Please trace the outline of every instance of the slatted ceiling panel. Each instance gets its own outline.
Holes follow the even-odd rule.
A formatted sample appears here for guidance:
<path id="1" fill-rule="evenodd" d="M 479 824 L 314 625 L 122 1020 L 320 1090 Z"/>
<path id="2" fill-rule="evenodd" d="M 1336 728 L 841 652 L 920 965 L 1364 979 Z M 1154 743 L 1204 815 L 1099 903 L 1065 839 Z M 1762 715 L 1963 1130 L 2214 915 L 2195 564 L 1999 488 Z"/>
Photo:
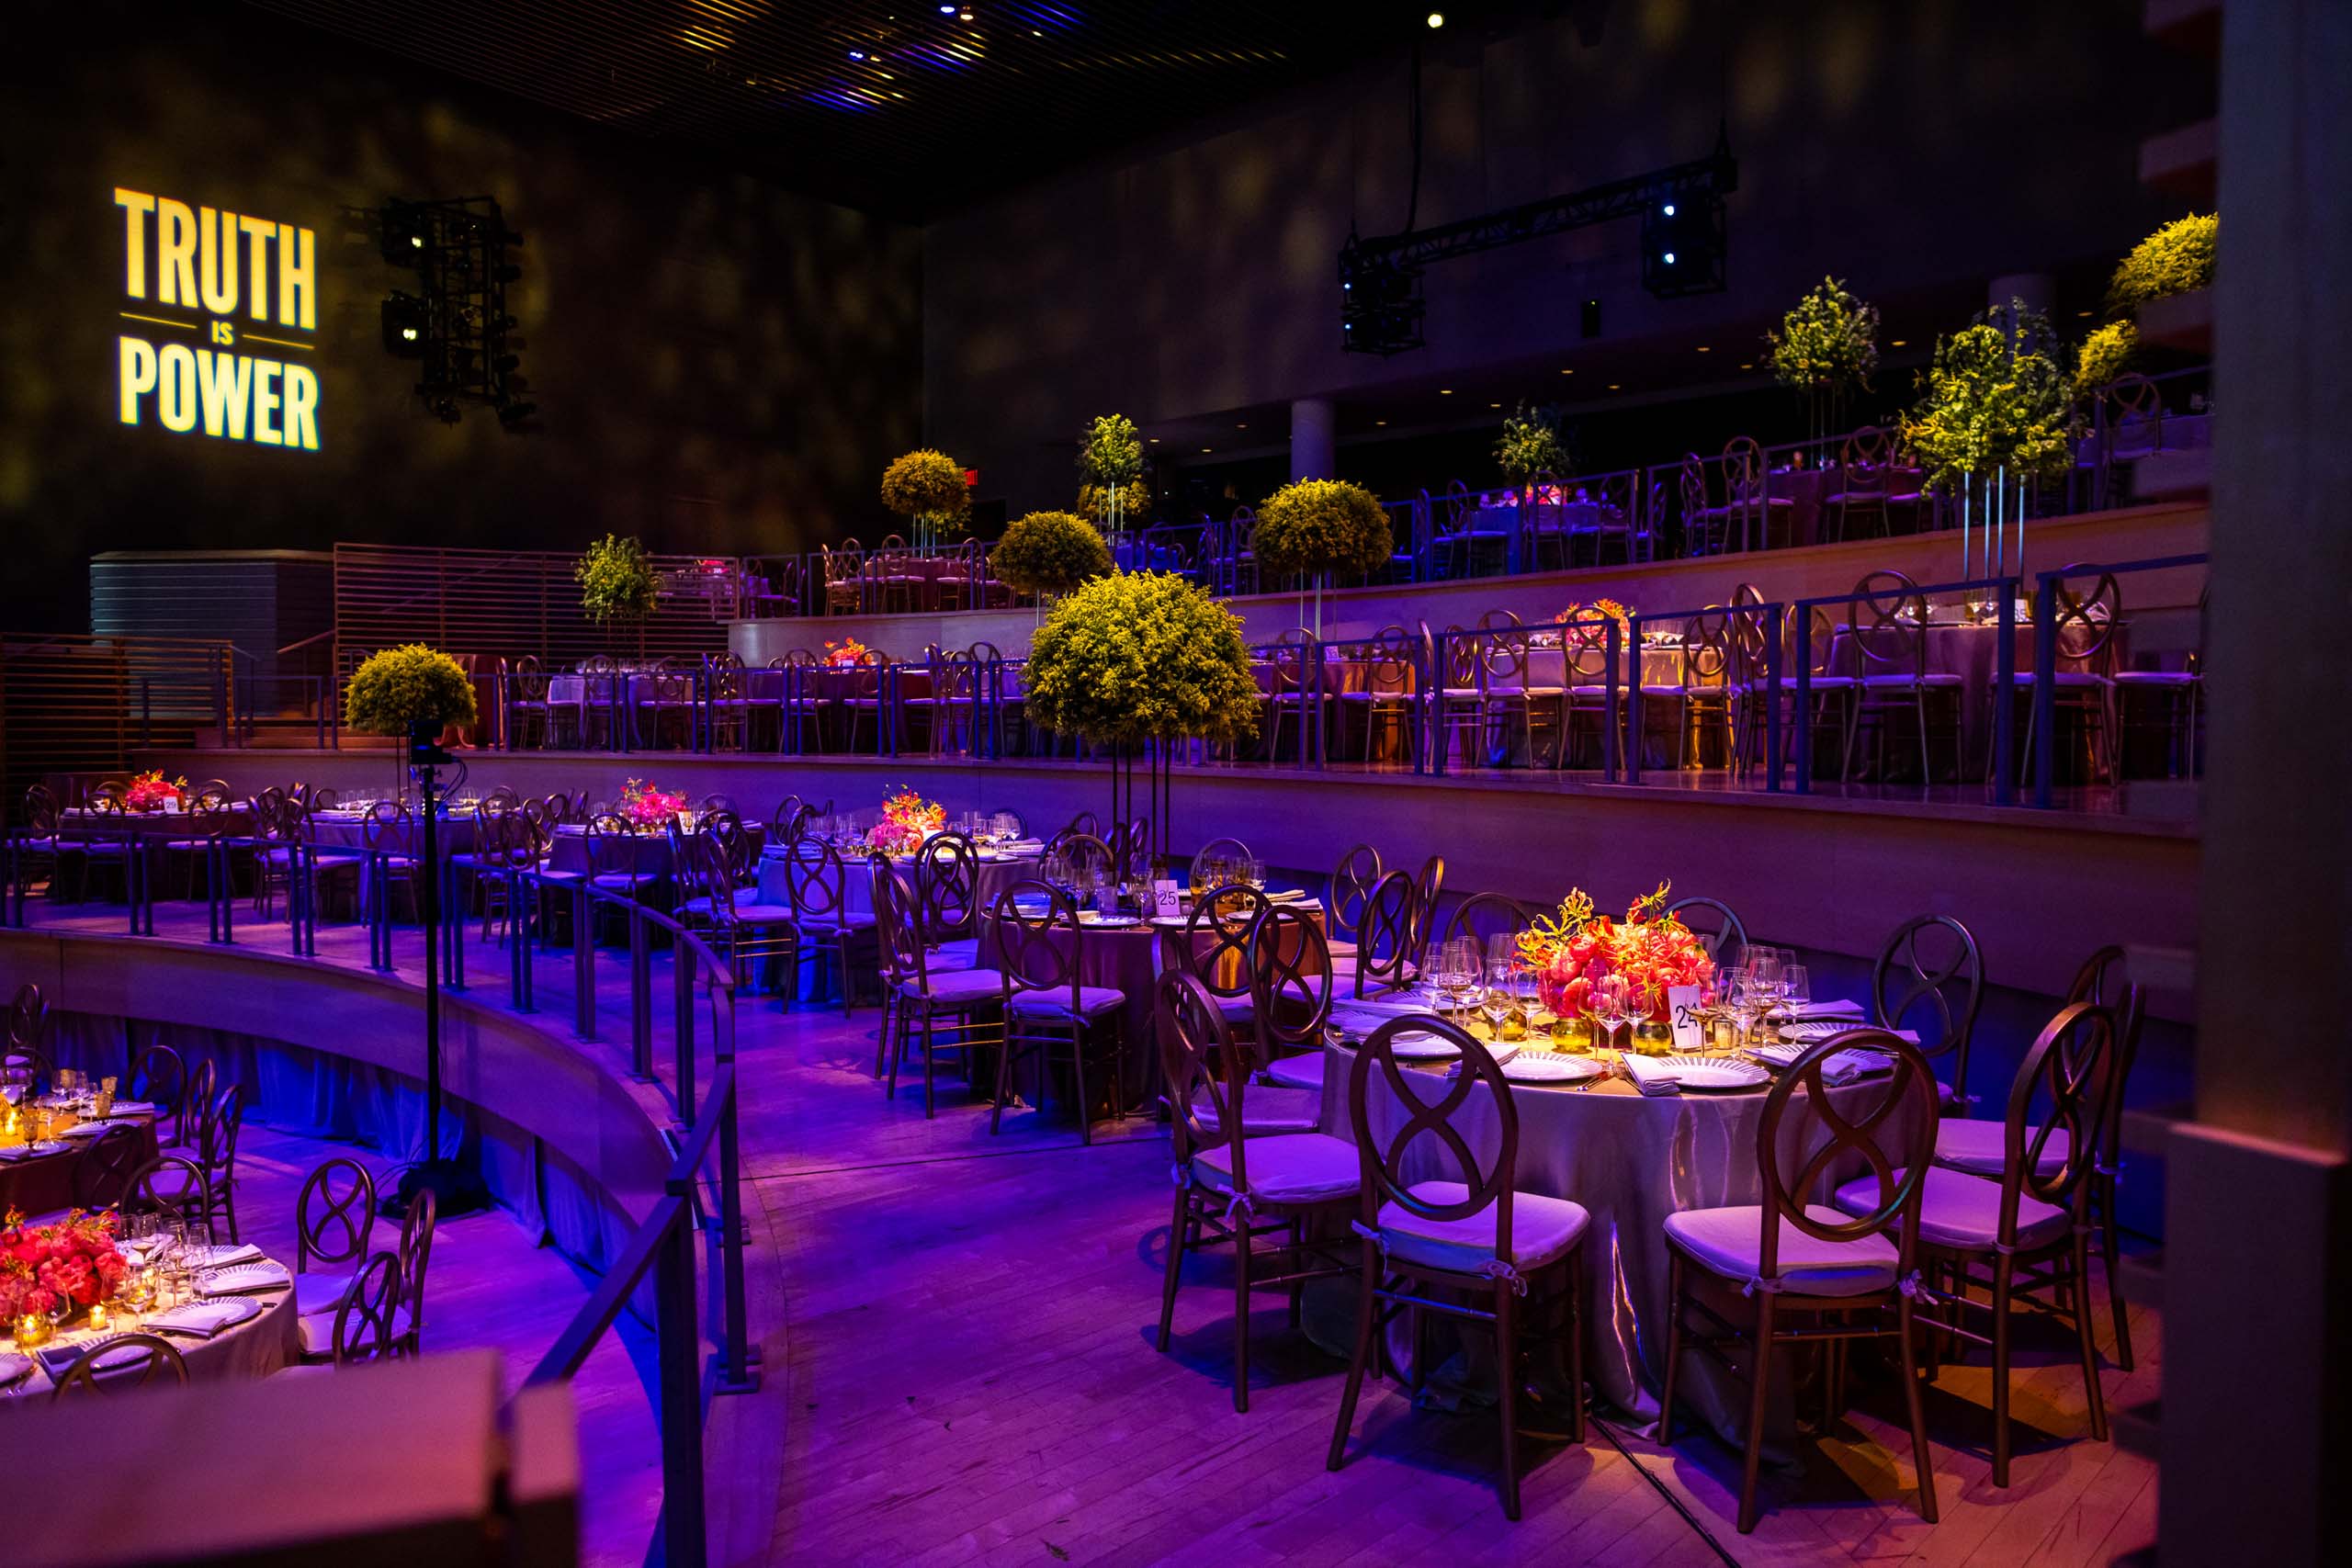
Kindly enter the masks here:
<path id="1" fill-rule="evenodd" d="M 944 16 L 933 0 L 251 0 L 254 6 L 571 115 L 716 156 L 793 188 L 914 220 L 1221 109 L 1426 37 L 1427 4 L 1391 0 L 979 0 Z M 1454 36 L 1480 17 L 1530 8 L 1494 0 L 1444 6 Z"/>
<path id="2" fill-rule="evenodd" d="M 422 641 L 455 656 L 472 656 L 478 669 L 494 668 L 494 660 L 533 654 L 552 669 L 597 654 L 633 658 L 674 657 L 694 659 L 727 649 L 729 621 L 735 612 L 731 591 L 710 596 L 690 591 L 701 579 L 695 557 L 650 556 L 653 570 L 689 586 L 663 592 L 653 616 L 640 626 L 608 628 L 589 622 L 581 611 L 575 554 L 565 552 L 443 549 L 338 544 L 334 555 L 338 678 L 345 676 L 364 657 L 385 647 Z"/>
<path id="3" fill-rule="evenodd" d="M 63 636 L 16 638 L 0 636 L 0 776 L 5 776 L 8 818 L 17 818 L 24 786 L 45 776 L 66 773 L 119 773 L 128 769 L 131 750 L 148 745 L 185 748 L 222 726 L 231 654 L 225 642 L 155 638 Z"/>

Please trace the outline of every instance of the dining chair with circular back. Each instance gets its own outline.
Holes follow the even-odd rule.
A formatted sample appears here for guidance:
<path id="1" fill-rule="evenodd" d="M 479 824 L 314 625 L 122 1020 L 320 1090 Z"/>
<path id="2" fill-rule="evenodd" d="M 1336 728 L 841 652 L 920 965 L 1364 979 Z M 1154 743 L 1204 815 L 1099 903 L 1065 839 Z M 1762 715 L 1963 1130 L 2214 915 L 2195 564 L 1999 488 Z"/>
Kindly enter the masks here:
<path id="1" fill-rule="evenodd" d="M 298 1314 L 308 1317 L 338 1309 L 352 1287 L 356 1271 L 366 1261 L 377 1215 L 377 1190 L 371 1173 L 356 1159 L 337 1155 L 320 1163 L 308 1175 L 296 1201 L 297 1256 L 295 1284 Z M 313 1266 L 323 1266 L 324 1272 L 312 1273 Z"/>
<path id="2" fill-rule="evenodd" d="M 198 1145 L 198 1162 L 203 1168 L 218 1215 L 225 1221 L 232 1243 L 241 1242 L 234 1196 L 236 1156 L 246 1093 L 243 1083 L 232 1082 L 220 1090 L 203 1126 L 203 1134 Z"/>
<path id="3" fill-rule="evenodd" d="M 1536 918 L 1547 913 L 1516 898 L 1488 890 L 1467 895 L 1455 908 L 1444 929 L 1447 940 L 1468 938 L 1476 941 L 1483 954 L 1490 941 L 1528 929 Z"/>
<path id="4" fill-rule="evenodd" d="M 990 1134 L 996 1134 L 1020 1058 L 1035 1056 L 1037 1066 L 1037 1107 L 1042 1117 L 1052 1055 L 1065 1045 L 1070 1055 L 1081 1141 L 1091 1145 L 1092 1119 L 1087 1068 L 1090 1042 L 1109 1035 L 1110 1098 L 1114 1117 L 1121 1115 L 1125 996 L 1119 988 L 1084 985 L 1085 932 L 1069 893 L 1043 881 L 1024 879 L 1003 890 L 994 910 L 996 946 L 1000 962 L 1004 1034 L 990 1118 Z"/>
<path id="5" fill-rule="evenodd" d="M 1253 1041 L 1267 1083 L 1312 1092 L 1312 1100 L 1299 1107 L 1305 1117 L 1303 1131 L 1318 1126 L 1325 1057 L 1323 1047 L 1338 989 L 1333 958 L 1318 919 L 1307 909 L 1288 903 L 1272 906 L 1257 924 L 1247 965 L 1254 982 L 1251 1010 Z"/>
<path id="6" fill-rule="evenodd" d="M 1444 885 L 1446 866 L 1442 855 L 1432 854 L 1424 862 L 1415 881 L 1415 919 L 1410 945 L 1416 962 L 1437 931 L 1437 913 Z"/>
<path id="7" fill-rule="evenodd" d="M 128 1333 L 97 1341 L 56 1380 L 51 1401 L 117 1393 L 153 1383 L 185 1385 L 189 1375 L 182 1353 L 160 1336 L 145 1333 Z"/>
<path id="8" fill-rule="evenodd" d="M 1843 1414 L 1837 1394 L 1847 1346 L 1854 1339 L 1892 1338 L 1899 1356 L 1922 1518 L 1933 1525 L 1939 1515 L 1912 1326 L 1918 1298 L 1920 1218 L 1928 1168 L 1917 1156 L 1931 1144 L 1939 1110 L 1932 1069 L 1918 1050 L 1884 1030 L 1849 1030 L 1807 1049 L 1773 1084 L 1756 1125 L 1755 1154 L 1761 1203 L 1684 1210 L 1668 1216 L 1668 1304 L 1657 1441 L 1670 1447 L 1677 1374 L 1686 1340 L 1749 1371 L 1749 1404 L 1736 1523 L 1742 1535 L 1754 1531 L 1759 1513 L 1757 1493 L 1776 1347 L 1826 1342 L 1832 1420 Z M 1850 1049 L 1876 1052 L 1892 1069 L 1867 1106 L 1855 1103 L 1871 1089 L 1855 1089 L 1840 1104 L 1827 1073 Z M 1859 1166 L 1867 1173 L 1845 1181 L 1838 1207 L 1822 1203 L 1818 1195 Z M 1693 1271 L 1717 1282 L 1708 1293 L 1687 1289 Z M 1744 1298 L 1752 1307 L 1748 1322 L 1735 1322 L 1736 1303 Z M 1745 1348 L 1736 1360 L 1723 1355 L 1728 1344 Z M 1694 1312 L 1702 1322 L 1695 1330 L 1685 1324 Z"/>
<path id="9" fill-rule="evenodd" d="M 1679 700 L 1680 721 L 1677 728 L 1678 766 L 1702 769 L 1710 766 L 1710 737 L 1717 739 L 1717 750 L 1727 766 L 1736 750 L 1735 622 L 1749 618 L 1734 615 L 1724 605 L 1708 605 L 1682 626 L 1678 683 L 1659 694 L 1670 703 Z"/>
<path id="10" fill-rule="evenodd" d="M 208 1244 L 218 1242 L 209 1185 L 199 1163 L 184 1156 L 165 1154 L 150 1160 L 132 1175 L 120 1208 L 126 1213 L 151 1213 L 184 1222 L 192 1233 L 200 1227 Z"/>
<path id="11" fill-rule="evenodd" d="M 1170 969 L 1158 980 L 1156 1018 L 1165 1102 L 1170 1114 L 1176 1188 L 1155 1348 L 1163 1354 L 1170 1348 L 1174 1309 L 1185 1257 L 1210 1245 L 1227 1242 L 1233 1248 L 1235 1293 L 1233 1318 L 1234 1411 L 1248 1412 L 1251 1292 L 1283 1289 L 1290 1294 L 1290 1325 L 1300 1326 L 1304 1285 L 1313 1279 L 1344 1276 L 1349 1268 L 1320 1237 L 1338 1234 L 1338 1221 L 1358 1198 L 1358 1152 L 1349 1142 L 1309 1129 L 1273 1138 L 1250 1136 L 1251 1053 L 1234 1039 L 1213 997 L 1194 974 Z M 1288 1271 L 1255 1278 L 1258 1266 L 1271 1258 Z M 1279 1248 L 1260 1249 L 1256 1242 L 1268 1235 L 1281 1238 Z"/>
<path id="12" fill-rule="evenodd" d="M 1834 477 L 1835 489 L 1821 498 L 1821 510 L 1830 524 L 1826 530 L 1819 520 L 1815 525 L 1819 542 L 1832 543 L 1862 536 L 1857 528 L 1869 526 L 1881 537 L 1890 533 L 1889 493 L 1891 443 L 1885 432 L 1876 425 L 1859 426 L 1844 442 Z"/>
<path id="13" fill-rule="evenodd" d="M 143 1153 L 145 1141 L 139 1129 L 127 1122 L 116 1122 L 87 1142 L 76 1152 L 70 1177 L 73 1207 L 92 1212 L 119 1208 L 130 1189 L 131 1180 L 145 1162 Z"/>
<path id="14" fill-rule="evenodd" d="M 2079 1001 L 2064 1006 L 2030 1047 L 2013 1080 L 2004 1120 L 2004 1166 L 1996 1184 L 1974 1174 L 1931 1164 L 1932 1145 L 1909 1157 L 1925 1168 L 1917 1230 L 1933 1294 L 1933 1309 L 1916 1313 L 1916 1320 L 1947 1337 L 1992 1348 L 1992 1484 L 2005 1488 L 2010 1483 L 2012 1309 L 2021 1303 L 2041 1314 L 2073 1320 L 2094 1441 L 2107 1440 L 2107 1423 L 2092 1318 L 2087 1261 L 2090 1186 L 2100 1143 L 2117 1024 L 2114 1010 Z M 1874 1178 L 1864 1178 L 1836 1189 L 1831 1202 L 1849 1214 L 1868 1212 L 1878 1204 Z M 1990 1314 L 1989 1333 L 1970 1327 L 1973 1314 Z"/>
<path id="15" fill-rule="evenodd" d="M 397 1354 L 414 1356 L 421 1353 L 425 1319 L 426 1285 L 429 1265 L 437 1228 L 437 1197 L 430 1186 L 420 1186 L 404 1211 L 397 1255 L 401 1296 L 390 1325 L 393 1343 Z"/>
<path id="16" fill-rule="evenodd" d="M 1326 1467 L 1341 1468 L 1366 1368 L 1391 1319 L 1406 1313 L 1413 1346 L 1412 1393 L 1418 1396 L 1430 1369 L 1421 1330 L 1431 1313 L 1490 1330 L 1495 1337 L 1503 1509 L 1515 1521 L 1521 1513 L 1517 1435 L 1521 1312 L 1551 1310 L 1549 1334 L 1566 1352 L 1574 1443 L 1583 1443 L 1580 1247 L 1590 1215 L 1577 1203 L 1517 1190 L 1520 1114 L 1510 1083 L 1482 1042 L 1444 1018 L 1416 1016 L 1387 1020 L 1364 1038 L 1351 1071 L 1347 1094 L 1349 1122 L 1360 1160 L 1359 1215 L 1351 1226 L 1363 1240 L 1355 1339 Z M 1416 1031 L 1431 1034 L 1459 1050 L 1459 1071 L 1449 1079 L 1408 1071 L 1394 1052 L 1396 1036 Z M 1495 1152 L 1481 1160 L 1458 1122 L 1475 1096 L 1479 1097 L 1477 1144 Z M 1447 1179 L 1420 1174 L 1452 1167 Z M 1374 1078 L 1381 1093 L 1375 1122 Z"/>
<path id="17" fill-rule="evenodd" d="M 2073 591 L 2063 579 L 2054 584 L 2052 630 L 2055 651 L 2051 698 L 2053 725 L 2071 718 L 2081 738 L 2090 780 L 2115 783 L 2120 777 L 2116 665 L 2124 613 L 2120 590 L 2112 572 L 2100 571 L 2088 593 Z M 2027 667 L 2014 671 L 2015 687 L 2009 699 L 2026 708 L 2016 751 L 2019 782 L 2031 776 L 2041 705 L 2032 700 L 2039 682 L 2038 671 Z M 1992 778 L 1997 761 L 1988 747 L 1986 776 Z M 2064 734 L 2053 728 L 2053 744 Z M 2079 566 L 2069 566 L 2068 573 L 2083 572 Z"/>
<path id="18" fill-rule="evenodd" d="M 1358 999 L 1404 988 L 1412 983 L 1422 951 L 1414 944 L 1419 919 L 1415 882 L 1411 874 L 1398 869 L 1382 876 L 1365 898 L 1359 926 L 1354 960 L 1350 967 L 1351 995 Z"/>
<path id="19" fill-rule="evenodd" d="M 1377 740 L 1384 729 L 1396 735 L 1396 750 L 1418 761 L 1419 751 L 1419 705 L 1418 646 L 1413 632 L 1400 625 L 1389 625 L 1349 651 L 1339 667 L 1342 672 L 1339 691 L 1326 694 L 1336 704 L 1337 748 L 1344 753 L 1346 730 L 1360 724 L 1363 739 L 1361 761 L 1368 765 L 1374 760 Z"/>
<path id="20" fill-rule="evenodd" d="M 1351 956 L 1355 949 L 1366 901 L 1382 876 L 1382 860 L 1376 848 L 1368 843 L 1357 843 L 1345 852 L 1337 862 L 1324 890 L 1325 931 L 1329 946 L 1335 958 Z"/>
<path id="21" fill-rule="evenodd" d="M 305 1319 L 304 1354 L 310 1365 L 335 1369 L 390 1361 L 399 1355 L 397 1322 L 404 1292 L 399 1255 L 389 1250 L 374 1254 L 357 1271 L 331 1319 Z M 327 1330 L 323 1342 L 312 1338 L 311 1329 L 315 1323 Z M 306 1367 L 295 1369 L 288 1376 L 308 1372 Z"/>
<path id="22" fill-rule="evenodd" d="M 1228 863 L 1251 859 L 1248 846 L 1236 836 L 1222 836 L 1210 840 L 1194 852 L 1192 859 L 1195 864 L 1216 860 Z"/>
<path id="23" fill-rule="evenodd" d="M 899 1062 L 920 1029 L 924 1117 L 934 1118 L 936 1058 L 943 1050 L 956 1054 L 969 1082 L 972 1076 L 972 1047 L 1002 1038 L 993 1021 L 1002 998 L 1005 980 L 998 970 L 936 964 L 931 950 L 922 895 L 898 872 L 889 856 L 876 852 L 868 861 L 883 984 L 884 1021 L 877 1040 L 877 1077 L 887 1061 L 886 1099 L 895 1104 Z"/>
<path id="24" fill-rule="evenodd" d="M 1969 1053 L 1984 991 L 1984 964 L 1976 940 L 1967 927 L 1952 916 L 1921 914 L 1899 925 L 1882 948 L 1874 963 L 1871 988 L 1871 1020 L 1877 1027 L 1894 1031 L 1912 1030 L 1918 1033 L 1920 1049 L 1932 1062 L 1950 1057 L 1952 1072 L 1946 1091 L 1947 1114 L 1964 1114 L 1973 1102 L 1966 1087 Z"/>
<path id="25" fill-rule="evenodd" d="M 788 847 L 783 859 L 787 897 L 797 949 L 795 961 L 796 990 L 798 964 L 804 959 L 815 967 L 814 982 L 821 982 L 826 957 L 830 955 L 839 980 L 843 1017 L 850 1016 L 855 999 L 852 956 L 872 941 L 876 926 L 873 912 L 852 909 L 847 897 L 847 871 L 836 847 L 814 834 L 806 834 Z M 820 993 L 812 984 L 811 999 Z"/>
<path id="26" fill-rule="evenodd" d="M 1256 933 L 1272 907 L 1261 890 L 1247 884 L 1234 883 L 1204 891 L 1195 901 L 1182 930 L 1168 934 L 1162 968 L 1179 968 L 1194 975 L 1214 998 L 1228 1027 L 1247 1037 L 1253 1032 L 1257 960 L 1267 952 L 1255 945 Z"/>
<path id="27" fill-rule="evenodd" d="M 1726 976 L 1737 971 L 1749 942 L 1742 921 L 1731 907 L 1720 900 L 1702 896 L 1690 896 L 1670 903 L 1662 913 L 1683 925 L 1699 942 L 1712 962 L 1717 975 Z"/>
<path id="28" fill-rule="evenodd" d="M 1956 672 L 1930 669 L 1928 655 L 1930 605 L 1913 580 L 1899 570 L 1883 568 L 1860 579 L 1849 606 L 1847 634 L 1859 658 L 1858 701 L 1849 728 L 1842 777 L 1851 778 L 1854 750 L 1864 728 L 1875 726 L 1880 759 L 1877 775 L 1883 780 L 1888 727 L 1907 709 L 1916 723 L 1923 784 L 1935 779 L 1930 752 L 1931 720 L 1947 722 L 1951 734 L 1955 780 L 1964 775 L 1961 712 L 1963 680 Z"/>
<path id="29" fill-rule="evenodd" d="M 933 835 L 922 843 L 912 860 L 914 909 L 931 972 L 974 968 L 978 959 L 978 925 L 982 914 L 979 880 L 982 863 L 977 847 L 968 835 L 948 829 Z"/>
<path id="30" fill-rule="evenodd" d="M 673 874 L 680 889 L 690 893 L 674 909 L 683 925 L 699 934 L 732 968 L 741 987 L 760 983 L 772 989 L 787 981 L 796 996 L 803 939 L 794 906 L 766 901 L 757 891 L 736 888 L 723 852 L 714 840 L 700 834 L 679 836 L 672 832 Z M 790 852 L 794 857 L 819 846 L 812 835 L 797 841 Z M 839 885 L 811 881 L 811 897 L 821 887 Z"/>
<path id="31" fill-rule="evenodd" d="M 137 1053 L 124 1079 L 124 1099 L 153 1105 L 156 1137 L 160 1146 L 171 1146 L 183 1141 L 189 1073 L 178 1050 L 161 1042 L 150 1043 Z"/>
<path id="32" fill-rule="evenodd" d="M 1066 829 L 1046 846 L 1046 854 L 1066 859 L 1074 876 L 1082 876 L 1091 870 L 1098 886 L 1116 875 L 1117 859 L 1109 846 L 1102 838 L 1073 829 Z"/>

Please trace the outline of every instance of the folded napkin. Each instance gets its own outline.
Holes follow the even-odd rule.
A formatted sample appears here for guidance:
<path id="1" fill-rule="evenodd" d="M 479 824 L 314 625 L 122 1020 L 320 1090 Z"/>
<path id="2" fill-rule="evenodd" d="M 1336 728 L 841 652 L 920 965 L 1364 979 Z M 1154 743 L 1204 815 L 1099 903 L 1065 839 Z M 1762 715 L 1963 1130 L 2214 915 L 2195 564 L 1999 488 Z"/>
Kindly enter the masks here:
<path id="1" fill-rule="evenodd" d="M 75 1140 L 85 1140 L 93 1139 L 103 1135 L 111 1130 L 111 1122 L 100 1121 L 82 1121 L 70 1127 L 63 1129 L 58 1135 L 62 1138 Z"/>
<path id="2" fill-rule="evenodd" d="M 0 1161 L 15 1162 L 31 1158 L 34 1152 L 28 1145 L 0 1145 Z"/>
<path id="3" fill-rule="evenodd" d="M 119 1100 L 114 1102 L 109 1114 L 115 1117 L 152 1116 L 157 1112 L 158 1108 L 155 1102 Z"/>
<path id="4" fill-rule="evenodd" d="M 1826 1084 L 1838 1087 L 1870 1075 L 1890 1071 L 1889 1059 L 1883 1052 L 1851 1048 L 1830 1056 L 1824 1064 L 1823 1077 Z M 1812 1047 L 1800 1042 L 1752 1046 L 1745 1054 L 1773 1067 L 1785 1070 Z"/>
<path id="5" fill-rule="evenodd" d="M 266 1261 L 265 1255 L 253 1243 L 202 1247 L 191 1249 L 191 1266 L 201 1269 L 219 1269 Z"/>
<path id="6" fill-rule="evenodd" d="M 1794 1023 L 1783 1026 L 1781 1032 L 1786 1040 L 1803 1044 L 1810 1044 L 1861 1026 L 1859 1021 L 1851 1019 L 1828 1019 Z M 1894 1030 L 1887 1032 L 1909 1043 L 1917 1044 L 1920 1039 L 1915 1031 Z"/>
<path id="7" fill-rule="evenodd" d="M 1016 856 L 1041 855 L 1045 847 L 1043 840 L 1020 840 L 1004 842 L 995 846 L 1001 853 Z"/>
<path id="8" fill-rule="evenodd" d="M 1792 1020 L 1862 1019 L 1866 1014 L 1860 1002 L 1852 999 L 1834 998 L 1791 1004 L 1786 1010 Z"/>
<path id="9" fill-rule="evenodd" d="M 173 1332 L 208 1339 L 253 1316 L 258 1308 L 244 1299 L 222 1299 L 190 1303 L 147 1318 L 141 1325 L 146 1330 Z"/>
<path id="10" fill-rule="evenodd" d="M 1303 889 L 1266 890 L 1263 896 L 1272 903 L 1314 902 L 1313 896 Z"/>
<path id="11" fill-rule="evenodd" d="M 61 1338 L 39 1349 L 33 1354 L 52 1381 L 62 1380 L 83 1357 L 123 1339 L 123 1335 Z M 147 1354 L 146 1350 L 134 1347 L 119 1354 L 119 1359 L 128 1361 Z M 104 1370 L 113 1357 L 99 1361 L 100 1370 Z"/>
<path id="12" fill-rule="evenodd" d="M 1626 1054 L 1622 1056 L 1623 1068 L 1638 1091 L 1645 1096 L 1674 1095 L 1680 1093 L 1680 1083 L 1671 1069 L 1656 1064 L 1649 1059 L 1637 1055 Z"/>
<path id="13" fill-rule="evenodd" d="M 0 1354 L 0 1390 L 9 1389 L 30 1374 L 33 1364 L 29 1359 L 20 1355 Z"/>

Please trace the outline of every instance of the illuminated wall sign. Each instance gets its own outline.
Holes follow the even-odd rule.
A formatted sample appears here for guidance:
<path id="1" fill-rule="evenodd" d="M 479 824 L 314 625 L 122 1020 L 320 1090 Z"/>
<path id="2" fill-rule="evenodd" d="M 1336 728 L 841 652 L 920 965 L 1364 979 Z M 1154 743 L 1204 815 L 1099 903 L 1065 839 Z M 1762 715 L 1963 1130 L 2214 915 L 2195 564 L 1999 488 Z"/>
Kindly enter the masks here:
<path id="1" fill-rule="evenodd" d="M 153 421 L 168 431 L 317 451 L 321 381 L 301 357 L 312 353 L 317 314 L 316 237 L 310 229 L 118 187 L 113 194 L 125 223 L 125 295 L 141 307 L 119 312 L 128 323 L 118 341 L 119 419 L 130 426 Z M 305 339 L 266 334 L 256 328 L 307 334 Z M 245 344 L 268 345 L 261 355 L 238 352 Z"/>

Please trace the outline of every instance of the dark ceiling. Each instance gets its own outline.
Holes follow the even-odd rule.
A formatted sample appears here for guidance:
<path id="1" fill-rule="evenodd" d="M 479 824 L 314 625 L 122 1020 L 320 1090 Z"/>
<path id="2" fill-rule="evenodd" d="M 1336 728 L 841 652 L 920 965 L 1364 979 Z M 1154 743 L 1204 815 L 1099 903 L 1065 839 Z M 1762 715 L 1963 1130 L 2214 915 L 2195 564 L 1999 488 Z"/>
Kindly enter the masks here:
<path id="1" fill-rule="evenodd" d="M 1471 25 L 1517 6 L 1431 0 L 990 0 L 945 6 L 930 0 L 251 0 L 264 8 L 567 113 L 690 149 L 800 190 L 898 218 L 918 220 L 1234 104 L 1424 39 L 1458 47 Z M 1430 32 L 1430 12 L 1446 13 L 1446 28 Z"/>

